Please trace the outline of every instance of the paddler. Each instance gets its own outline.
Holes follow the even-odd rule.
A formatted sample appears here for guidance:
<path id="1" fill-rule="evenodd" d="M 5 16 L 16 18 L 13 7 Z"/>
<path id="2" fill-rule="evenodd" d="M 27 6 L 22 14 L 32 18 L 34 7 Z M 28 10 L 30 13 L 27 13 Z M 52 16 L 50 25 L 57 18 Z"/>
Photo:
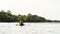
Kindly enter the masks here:
<path id="1" fill-rule="evenodd" d="M 24 26 L 22 19 L 19 23 L 19 26 Z"/>

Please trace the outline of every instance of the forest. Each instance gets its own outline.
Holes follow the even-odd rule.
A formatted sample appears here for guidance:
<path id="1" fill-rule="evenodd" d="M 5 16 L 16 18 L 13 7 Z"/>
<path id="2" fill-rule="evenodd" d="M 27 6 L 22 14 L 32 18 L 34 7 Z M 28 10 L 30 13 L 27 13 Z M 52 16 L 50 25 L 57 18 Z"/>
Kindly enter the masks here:
<path id="1" fill-rule="evenodd" d="M 18 21 L 23 20 L 25 22 L 60 22 L 59 20 L 53 20 L 47 19 L 43 17 L 36 15 L 29 14 L 25 15 L 20 15 L 22 14 L 15 15 L 11 14 L 11 11 L 9 10 L 8 9 L 6 13 L 4 10 L 1 10 L 0 13 L 0 22 L 20 22 Z"/>

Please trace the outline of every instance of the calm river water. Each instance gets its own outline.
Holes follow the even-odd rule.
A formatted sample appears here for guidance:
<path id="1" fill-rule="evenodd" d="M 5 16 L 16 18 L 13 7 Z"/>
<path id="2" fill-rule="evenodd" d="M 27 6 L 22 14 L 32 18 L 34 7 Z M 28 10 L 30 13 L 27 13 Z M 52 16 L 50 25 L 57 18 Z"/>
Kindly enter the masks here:
<path id="1" fill-rule="evenodd" d="M 1 23 L 0 21 L 0 34 L 60 34 L 60 23 L 25 23 L 24 22 L 25 26 L 17 26 L 15 25 L 19 23 Z"/>

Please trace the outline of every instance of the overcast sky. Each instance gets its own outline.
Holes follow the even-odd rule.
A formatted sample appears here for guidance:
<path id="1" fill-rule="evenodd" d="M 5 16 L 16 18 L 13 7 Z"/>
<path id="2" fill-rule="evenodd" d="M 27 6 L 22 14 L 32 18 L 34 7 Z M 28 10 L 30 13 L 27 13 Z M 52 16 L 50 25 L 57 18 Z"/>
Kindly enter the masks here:
<path id="1" fill-rule="evenodd" d="M 30 13 L 36 15 L 38 15 L 44 17 L 48 19 L 56 20 L 60 20 L 60 0 L 0 0 L 0 10 L 6 10 L 4 11 L 9 10 L 11 10 L 12 14 L 17 14 L 15 15 L 20 14 L 26 14 Z"/>

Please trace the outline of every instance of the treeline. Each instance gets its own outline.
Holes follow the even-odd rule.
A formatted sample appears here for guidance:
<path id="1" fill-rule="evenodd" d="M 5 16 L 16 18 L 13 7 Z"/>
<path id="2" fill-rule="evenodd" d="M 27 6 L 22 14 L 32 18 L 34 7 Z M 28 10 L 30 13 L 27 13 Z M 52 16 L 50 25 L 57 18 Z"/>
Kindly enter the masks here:
<path id="1" fill-rule="evenodd" d="M 8 9 L 6 13 L 4 10 L 1 10 L 0 13 L 0 22 L 20 22 L 18 21 L 23 20 L 25 22 L 55 22 L 56 21 L 57 23 L 57 20 L 54 21 L 45 19 L 46 18 L 39 16 L 30 14 L 24 15 L 20 15 L 22 14 L 15 15 L 11 14 L 11 11 L 9 10 Z M 59 20 L 59 22 L 60 22 L 60 21 Z"/>

